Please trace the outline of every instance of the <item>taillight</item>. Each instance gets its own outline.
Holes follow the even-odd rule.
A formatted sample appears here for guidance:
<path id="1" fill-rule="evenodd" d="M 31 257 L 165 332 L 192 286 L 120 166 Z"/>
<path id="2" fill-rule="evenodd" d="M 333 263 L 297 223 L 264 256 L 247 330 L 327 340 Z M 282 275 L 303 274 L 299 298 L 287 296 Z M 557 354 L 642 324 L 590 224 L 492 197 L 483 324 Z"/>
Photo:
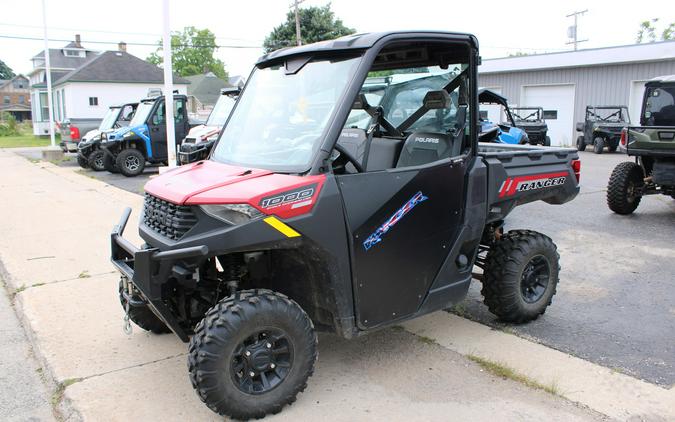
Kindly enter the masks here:
<path id="1" fill-rule="evenodd" d="M 70 136 L 71 140 L 76 141 L 74 140 L 79 140 L 80 136 L 79 128 L 72 126 L 70 128 Z"/>
<path id="2" fill-rule="evenodd" d="M 574 173 L 575 176 L 578 184 L 580 181 L 581 161 L 577 159 L 572 161 L 571 166 L 574 172 Z"/>
<path id="3" fill-rule="evenodd" d="M 623 128 L 621 132 L 620 140 L 620 144 L 623 146 L 626 146 L 627 142 L 627 129 L 625 128 Z"/>

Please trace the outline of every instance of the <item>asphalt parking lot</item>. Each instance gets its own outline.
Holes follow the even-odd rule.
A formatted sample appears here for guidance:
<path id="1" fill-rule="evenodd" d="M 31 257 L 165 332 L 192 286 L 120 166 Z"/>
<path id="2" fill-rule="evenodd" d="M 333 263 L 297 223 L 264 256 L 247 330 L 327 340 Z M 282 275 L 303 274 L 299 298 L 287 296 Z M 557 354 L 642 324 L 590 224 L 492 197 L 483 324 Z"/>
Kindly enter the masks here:
<path id="1" fill-rule="evenodd" d="M 605 201 L 605 190 L 610 173 L 616 164 L 628 158 L 620 153 L 596 155 L 591 152 L 582 152 L 582 191 L 575 200 L 560 206 L 554 206 L 539 202 L 516 208 L 506 221 L 506 229 L 527 228 L 539 231 L 551 237 L 558 246 L 562 268 L 559 287 L 553 303 L 544 316 L 528 324 L 517 326 L 500 324 L 483 304 L 478 281 L 473 284 L 466 300 L 455 308 L 454 312 L 473 320 L 514 333 L 562 351 L 662 386 L 675 385 L 675 342 L 672 335 L 675 331 L 675 263 L 675 251 L 672 247 L 672 240 L 675 236 L 675 200 L 665 196 L 645 197 L 636 212 L 630 216 L 619 216 L 608 210 Z M 117 174 L 81 170 L 82 174 L 134 193 L 142 194 L 145 182 L 158 171 L 156 167 L 148 167 L 142 176 L 130 178 Z M 78 166 L 72 158 L 58 164 L 65 166 Z"/>
<path id="2" fill-rule="evenodd" d="M 507 229 L 526 228 L 537 230 L 551 237 L 558 246 L 562 268 L 557 295 L 544 316 L 533 322 L 519 326 L 499 324 L 482 303 L 479 283 L 473 284 L 466 300 L 455 309 L 456 313 L 485 324 L 502 328 L 554 348 L 665 387 L 675 384 L 675 250 L 673 246 L 675 231 L 675 200 L 663 195 L 645 197 L 633 215 L 621 216 L 610 212 L 605 201 L 605 189 L 610 174 L 616 164 L 629 158 L 619 153 L 596 155 L 591 152 L 582 152 L 582 191 L 576 199 L 559 207 L 539 202 L 516 208 L 506 222 Z M 535 355 L 524 359 L 538 359 Z"/>

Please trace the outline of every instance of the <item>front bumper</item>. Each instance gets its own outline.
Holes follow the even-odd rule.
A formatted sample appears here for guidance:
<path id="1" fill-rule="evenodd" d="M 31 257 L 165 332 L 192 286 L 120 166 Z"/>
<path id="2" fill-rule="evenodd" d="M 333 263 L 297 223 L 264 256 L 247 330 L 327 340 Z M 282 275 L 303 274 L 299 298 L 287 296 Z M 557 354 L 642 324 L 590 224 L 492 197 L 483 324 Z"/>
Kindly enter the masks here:
<path id="1" fill-rule="evenodd" d="M 151 310 L 184 342 L 189 341 L 188 333 L 183 329 L 174 315 L 164 302 L 162 296 L 162 285 L 172 277 L 190 278 L 192 273 L 180 265 L 178 261 L 193 258 L 202 258 L 207 256 L 209 251 L 207 246 L 196 246 L 159 252 L 158 248 L 140 249 L 122 237 L 131 212 L 131 208 L 126 208 L 118 225 L 114 226 L 111 236 L 111 261 L 118 271 L 132 283 Z"/>

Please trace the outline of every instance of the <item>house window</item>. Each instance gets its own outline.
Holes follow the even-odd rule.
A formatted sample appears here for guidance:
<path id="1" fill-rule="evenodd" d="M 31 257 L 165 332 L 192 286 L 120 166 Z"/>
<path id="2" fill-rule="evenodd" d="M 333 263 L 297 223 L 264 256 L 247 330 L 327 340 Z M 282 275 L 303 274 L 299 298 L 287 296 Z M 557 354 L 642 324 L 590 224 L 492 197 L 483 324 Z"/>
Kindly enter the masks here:
<path id="1" fill-rule="evenodd" d="M 98 106 L 98 97 L 89 97 L 89 105 L 92 106 Z"/>
<path id="2" fill-rule="evenodd" d="M 13 84 L 14 88 L 18 89 L 22 89 L 25 88 L 25 81 L 22 79 L 18 79 L 13 82 Z"/>
<path id="3" fill-rule="evenodd" d="M 25 104 L 25 96 L 23 95 L 19 95 L 18 98 L 18 102 L 21 104 Z"/>
<path id="4" fill-rule="evenodd" d="M 543 113 L 543 119 L 546 120 L 556 120 L 557 118 L 558 111 L 556 110 L 544 110 Z"/>
<path id="5" fill-rule="evenodd" d="M 9 104 L 10 102 L 10 96 L 7 96 L 7 95 L 3 97 L 3 103 L 5 104 Z"/>
<path id="6" fill-rule="evenodd" d="M 48 97 L 46 92 L 42 92 L 38 95 L 40 96 L 40 100 L 41 120 L 39 121 L 49 121 L 49 110 Z"/>
<path id="7" fill-rule="evenodd" d="M 76 50 L 64 50 L 64 55 L 68 57 L 84 57 L 83 52 L 84 51 Z"/>

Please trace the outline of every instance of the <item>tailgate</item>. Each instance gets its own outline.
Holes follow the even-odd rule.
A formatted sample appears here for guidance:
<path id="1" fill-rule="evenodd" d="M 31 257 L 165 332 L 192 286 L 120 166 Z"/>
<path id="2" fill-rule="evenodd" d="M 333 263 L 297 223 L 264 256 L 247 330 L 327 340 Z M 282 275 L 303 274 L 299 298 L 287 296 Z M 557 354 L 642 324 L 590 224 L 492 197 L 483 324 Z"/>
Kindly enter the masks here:
<path id="1" fill-rule="evenodd" d="M 578 154 L 576 149 L 510 145 L 480 144 L 479 154 L 487 164 L 489 180 L 488 187 L 488 202 L 492 219 L 502 218 L 516 206 L 539 200 L 552 204 L 561 204 L 571 200 L 579 193 L 579 185 L 573 162 L 577 161 L 576 172 L 580 169 L 578 159 Z"/>

